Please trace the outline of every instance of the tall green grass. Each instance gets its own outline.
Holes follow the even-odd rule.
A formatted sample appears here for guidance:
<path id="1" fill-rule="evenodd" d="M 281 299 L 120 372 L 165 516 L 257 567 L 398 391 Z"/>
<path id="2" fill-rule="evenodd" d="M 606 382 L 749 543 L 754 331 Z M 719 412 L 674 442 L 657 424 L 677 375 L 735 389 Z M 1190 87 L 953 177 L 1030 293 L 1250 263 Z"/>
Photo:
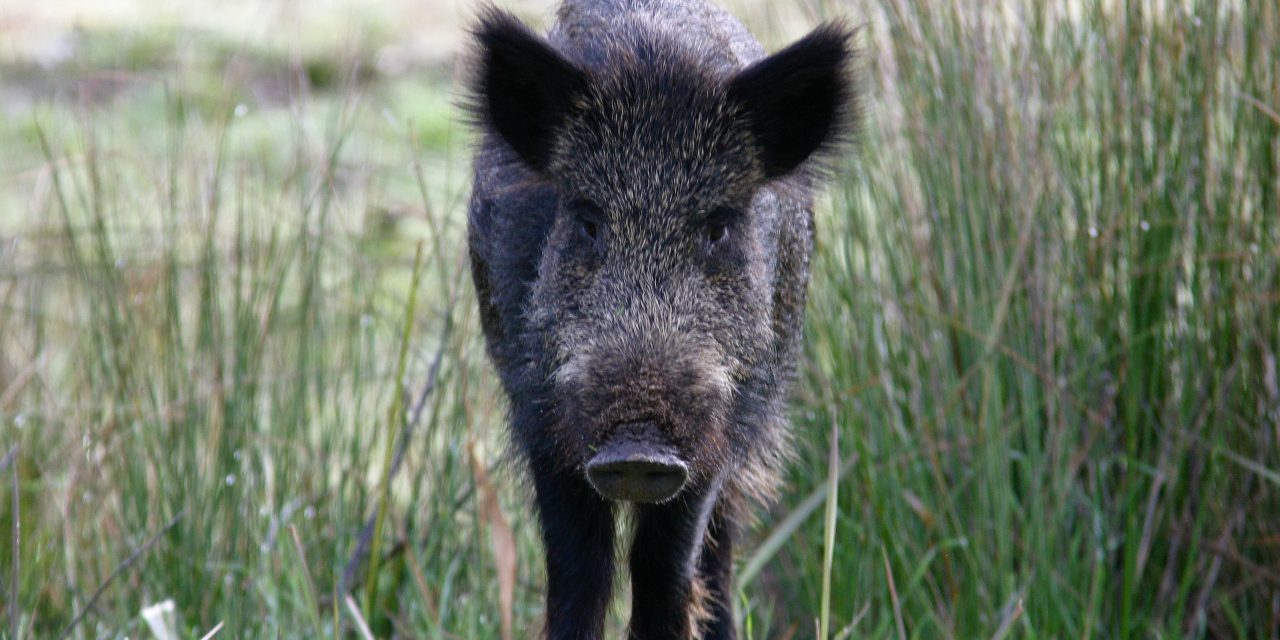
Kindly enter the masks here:
<path id="1" fill-rule="evenodd" d="M 1280 632 L 1280 477 L 1280 396 L 1276 384 L 1280 278 L 1280 7 L 1268 2 L 901 3 L 871 6 L 869 127 L 863 151 L 823 227 L 809 327 L 808 451 L 793 484 L 812 485 L 824 458 L 822 435 L 832 421 L 845 427 L 844 456 L 859 459 L 839 493 L 843 541 L 836 554 L 836 620 L 869 607 L 854 636 L 898 635 L 883 553 L 896 584 L 906 636 L 979 638 L 1011 630 L 1024 637 L 1273 637 Z M 804 576 L 790 609 L 801 612 L 817 601 L 821 527 L 812 522 L 780 562 Z"/>
<path id="2" fill-rule="evenodd" d="M 5 312 L 5 442 L 16 444 L 21 493 L 20 548 L 2 570 L 18 574 L 16 636 L 27 637 L 146 635 L 139 612 L 145 605 L 172 599 L 181 618 L 179 633 L 198 636 L 221 622 L 223 637 L 308 636 L 369 623 L 378 635 L 487 637 L 497 633 L 487 547 L 479 539 L 467 442 L 476 440 L 486 466 L 498 462 L 494 437 L 502 417 L 483 367 L 459 253 L 461 185 L 427 177 L 455 163 L 441 148 L 421 153 L 410 115 L 358 90 L 241 118 L 234 104 L 204 109 L 180 93 L 154 87 L 136 101 L 155 110 L 154 130 L 136 128 L 108 108 L 49 106 L 32 117 L 43 162 L 34 169 L 31 225 L 11 243 Z M 347 594 L 334 593 L 366 520 L 378 512 L 377 579 L 356 570 L 351 590 L 370 594 L 359 617 L 340 605 Z M 383 485 L 401 433 L 413 430 L 392 483 Z M 278 122 L 276 149 L 254 146 L 264 120 Z M 420 236 L 422 278 L 409 278 L 415 241 L 402 235 Z M 415 291 L 420 299 L 406 324 L 405 311 Z"/>
<path id="3" fill-rule="evenodd" d="M 821 211 L 802 379 L 794 411 L 800 453 L 782 501 L 743 544 L 740 610 L 744 638 L 1242 637 L 1280 636 L 1280 312 L 1280 8 L 1269 2 L 987 3 L 868 0 L 803 7 L 864 20 L 866 132 Z M 85 105 L 61 96 L 0 127 L 6 149 L 0 236 L 0 442 L 14 457 L 0 468 L 0 568 L 4 637 L 146 637 L 142 608 L 172 599 L 181 636 L 276 637 L 499 637 L 513 568 L 515 637 L 530 636 L 540 623 L 542 569 L 525 489 L 501 458 L 504 410 L 481 346 L 463 248 L 467 139 L 441 108 L 451 87 L 425 77 L 378 78 L 342 61 L 300 62 L 286 101 L 237 109 L 243 90 L 172 74 L 112 102 Z M 801 27 L 776 21 L 777 3 L 744 16 L 776 45 Z M 364 529 L 378 530 L 374 563 L 353 563 Z M 327 90 L 307 90 L 307 68 L 335 69 Z"/>

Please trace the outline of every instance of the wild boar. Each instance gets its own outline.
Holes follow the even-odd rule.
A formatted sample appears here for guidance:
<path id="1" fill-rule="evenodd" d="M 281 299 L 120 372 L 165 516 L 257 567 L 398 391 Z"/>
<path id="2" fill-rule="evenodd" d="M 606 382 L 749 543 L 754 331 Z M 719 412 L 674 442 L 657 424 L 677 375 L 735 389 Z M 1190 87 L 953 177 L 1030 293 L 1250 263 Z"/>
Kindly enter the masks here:
<path id="1" fill-rule="evenodd" d="M 731 575 L 734 539 L 753 504 L 770 500 L 789 444 L 786 404 L 801 332 L 814 233 L 811 196 L 855 122 L 852 32 L 843 22 L 828 23 L 771 57 L 735 19 L 705 0 L 565 0 L 547 37 L 538 36 L 507 12 L 483 9 L 474 27 L 468 102 L 479 132 L 468 232 L 472 271 L 487 348 L 510 402 L 512 442 L 532 481 L 546 559 L 546 637 L 556 639 L 600 639 L 615 572 L 615 518 L 630 512 L 635 519 L 628 567 L 632 588 L 631 639 L 734 638 Z"/>

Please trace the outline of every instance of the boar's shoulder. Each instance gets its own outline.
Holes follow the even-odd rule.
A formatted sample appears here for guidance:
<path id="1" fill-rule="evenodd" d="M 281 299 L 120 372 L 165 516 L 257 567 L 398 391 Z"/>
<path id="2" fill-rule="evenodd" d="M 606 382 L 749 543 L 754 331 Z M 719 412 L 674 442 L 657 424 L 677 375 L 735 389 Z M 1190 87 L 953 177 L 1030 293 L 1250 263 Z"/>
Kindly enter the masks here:
<path id="1" fill-rule="evenodd" d="M 518 337 L 525 332 L 523 309 L 531 283 L 536 280 L 539 261 L 554 219 L 557 203 L 555 192 L 519 163 L 510 150 L 488 135 L 476 157 L 474 181 L 468 216 L 469 250 L 483 328 L 487 335 L 491 354 L 503 369 L 517 364 L 520 348 Z"/>

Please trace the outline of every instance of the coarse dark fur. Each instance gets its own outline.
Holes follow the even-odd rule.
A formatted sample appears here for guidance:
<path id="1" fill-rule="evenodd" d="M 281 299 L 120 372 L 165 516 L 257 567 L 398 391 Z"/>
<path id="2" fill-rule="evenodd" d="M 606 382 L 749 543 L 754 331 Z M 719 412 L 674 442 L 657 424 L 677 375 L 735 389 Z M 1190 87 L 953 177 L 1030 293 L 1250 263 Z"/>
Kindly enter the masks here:
<path id="1" fill-rule="evenodd" d="M 547 563 L 546 637 L 600 639 L 614 579 L 615 517 L 630 508 L 636 520 L 628 564 L 633 596 L 630 638 L 734 638 L 730 581 L 734 538 L 751 502 L 770 499 L 789 445 L 785 406 L 801 330 L 813 237 L 811 191 L 823 172 L 815 170 L 851 131 L 851 32 L 841 23 L 828 24 L 771 58 L 738 22 L 705 0 L 565 0 L 548 38 L 538 37 L 507 13 L 486 8 L 476 24 L 470 106 L 482 133 L 469 216 L 469 250 L 487 346 L 511 402 L 513 443 L 532 478 Z M 621 427 L 641 421 L 656 425 L 688 464 L 689 481 L 674 498 L 658 504 L 620 504 L 601 497 L 584 476 L 584 465 Z"/>

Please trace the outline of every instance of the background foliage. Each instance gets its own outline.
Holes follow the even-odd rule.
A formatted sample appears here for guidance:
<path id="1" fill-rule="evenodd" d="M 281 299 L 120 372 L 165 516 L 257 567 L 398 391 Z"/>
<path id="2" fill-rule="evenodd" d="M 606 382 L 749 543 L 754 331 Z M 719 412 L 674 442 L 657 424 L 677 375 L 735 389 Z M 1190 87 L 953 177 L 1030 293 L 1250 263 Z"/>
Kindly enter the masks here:
<path id="1" fill-rule="evenodd" d="M 469 138 L 452 106 L 454 60 L 469 7 L 392 2 L 360 8 L 328 0 L 315 6 L 68 4 L 0 8 L 0 264 L 0 519 L 3 637 L 146 636 L 143 607 L 171 600 L 180 635 L 232 637 L 362 635 L 443 638 L 523 637 L 540 623 L 541 565 L 524 488 L 502 459 L 504 408 L 482 350 L 463 248 Z M 752 531 L 738 569 L 744 637 L 1280 637 L 1280 224 L 1280 7 L 1269 0 L 1014 2 L 854 0 L 849 2 L 729 4 L 774 49 L 828 15 L 863 21 L 866 132 L 821 208 L 803 374 L 794 412 L 799 450 L 782 502 Z M 376 522 L 375 569 L 346 572 L 364 524 Z M 516 6 L 535 23 L 550 13 L 541 2 Z"/>

